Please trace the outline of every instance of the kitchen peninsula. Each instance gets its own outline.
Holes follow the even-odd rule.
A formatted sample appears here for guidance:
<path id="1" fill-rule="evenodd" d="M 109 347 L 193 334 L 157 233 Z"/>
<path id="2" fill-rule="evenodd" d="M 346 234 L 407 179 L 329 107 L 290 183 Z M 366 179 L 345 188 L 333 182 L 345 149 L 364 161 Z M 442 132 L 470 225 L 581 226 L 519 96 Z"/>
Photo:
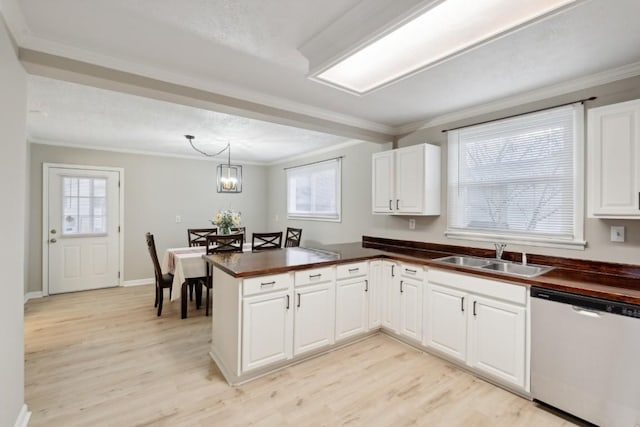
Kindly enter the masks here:
<path id="1" fill-rule="evenodd" d="M 530 327 L 528 319 L 530 308 L 529 289 L 531 285 L 639 304 L 640 288 L 636 267 L 529 255 L 530 262 L 555 266 L 553 270 L 538 277 L 524 278 L 439 263 L 437 259 L 453 254 L 492 257 L 491 251 L 452 246 L 400 241 L 364 236 L 362 242 L 309 248 L 290 248 L 253 253 L 216 255 L 204 257 L 213 267 L 213 325 L 211 355 L 229 383 L 236 385 L 364 338 L 381 330 L 417 348 L 439 355 L 480 376 L 524 396 L 530 396 Z M 506 252 L 504 257 L 516 262 L 518 254 Z"/>

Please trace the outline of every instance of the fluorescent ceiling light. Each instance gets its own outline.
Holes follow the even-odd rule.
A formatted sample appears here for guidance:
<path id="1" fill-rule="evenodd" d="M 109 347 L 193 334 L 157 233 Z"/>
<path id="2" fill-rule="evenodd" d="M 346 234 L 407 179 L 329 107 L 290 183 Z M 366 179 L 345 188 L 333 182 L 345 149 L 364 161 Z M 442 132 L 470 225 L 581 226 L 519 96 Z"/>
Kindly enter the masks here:
<path id="1" fill-rule="evenodd" d="M 431 2 L 429 6 L 435 5 L 399 27 L 348 56 L 315 74 L 312 78 L 357 94 L 363 94 L 408 76 L 500 36 L 550 14 L 576 1 L 575 0 L 445 0 L 438 2 Z"/>

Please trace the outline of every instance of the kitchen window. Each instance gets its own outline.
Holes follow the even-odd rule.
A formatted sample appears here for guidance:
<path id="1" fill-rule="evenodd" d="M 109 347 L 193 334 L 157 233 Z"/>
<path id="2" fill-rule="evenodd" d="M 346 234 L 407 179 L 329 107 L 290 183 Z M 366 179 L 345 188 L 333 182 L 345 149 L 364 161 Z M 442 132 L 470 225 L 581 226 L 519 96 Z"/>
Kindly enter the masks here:
<path id="1" fill-rule="evenodd" d="M 303 219 L 333 221 L 339 222 L 341 218 L 341 158 L 338 158 L 286 169 L 287 193 L 287 217 L 291 219 Z"/>
<path id="2" fill-rule="evenodd" d="M 584 249 L 583 230 L 583 173 L 584 151 L 583 146 L 584 110 L 581 103 L 556 108 L 454 130 L 448 132 L 448 195 L 447 236 L 455 238 L 528 244 L 542 246 Z"/>

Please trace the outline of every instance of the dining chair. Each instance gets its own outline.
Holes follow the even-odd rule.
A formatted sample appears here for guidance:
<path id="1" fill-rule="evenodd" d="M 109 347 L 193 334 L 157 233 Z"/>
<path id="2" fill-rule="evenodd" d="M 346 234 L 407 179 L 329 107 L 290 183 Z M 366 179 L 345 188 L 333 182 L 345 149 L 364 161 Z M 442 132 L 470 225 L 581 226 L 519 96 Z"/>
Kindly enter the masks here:
<path id="1" fill-rule="evenodd" d="M 252 251 L 258 251 L 276 249 L 280 249 L 282 246 L 282 240 L 283 232 L 270 232 L 268 233 L 252 233 Z"/>
<path id="2" fill-rule="evenodd" d="M 189 247 L 206 246 L 207 242 L 206 240 L 207 236 L 212 235 L 216 235 L 218 230 L 215 228 L 191 228 L 187 230 L 188 232 L 188 241 Z"/>
<path id="3" fill-rule="evenodd" d="M 174 276 L 171 273 L 163 274 L 158 260 L 154 237 L 151 233 L 147 232 L 146 235 L 146 240 L 149 252 L 154 266 L 155 278 L 155 303 L 154 307 L 158 307 L 157 316 L 161 315 L 163 304 L 163 292 L 165 288 L 169 288 L 170 292 L 170 297 L 171 299 L 172 285 Z"/>
<path id="4" fill-rule="evenodd" d="M 244 237 L 243 233 L 234 233 L 236 234 L 220 235 L 213 235 L 206 237 L 207 247 L 206 251 L 207 255 L 239 252 L 243 252 L 243 245 Z M 206 308 L 205 315 L 209 316 L 210 298 L 210 292 L 212 288 L 212 282 L 213 264 L 207 263 L 205 280 L 201 283 L 206 287 Z"/>
<path id="5" fill-rule="evenodd" d="M 298 228 L 287 227 L 286 234 L 285 243 L 285 247 L 299 247 L 300 245 L 302 229 Z"/>
<path id="6" fill-rule="evenodd" d="M 241 233 L 243 234 L 244 238 L 243 244 L 244 243 L 246 243 L 246 238 L 247 236 L 246 231 L 246 227 L 242 226 L 244 227 L 231 227 L 231 229 L 230 230 L 232 234 Z"/>

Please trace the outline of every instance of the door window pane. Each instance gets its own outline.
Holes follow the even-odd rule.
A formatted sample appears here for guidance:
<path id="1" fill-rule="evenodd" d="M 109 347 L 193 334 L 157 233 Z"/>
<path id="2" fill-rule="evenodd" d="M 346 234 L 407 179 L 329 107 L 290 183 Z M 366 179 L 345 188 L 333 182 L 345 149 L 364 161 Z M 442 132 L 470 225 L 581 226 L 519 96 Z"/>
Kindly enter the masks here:
<path id="1" fill-rule="evenodd" d="M 106 234 L 107 230 L 107 207 L 106 190 L 107 178 L 82 177 L 62 177 L 62 204 L 63 208 L 62 223 L 62 231 L 63 235 L 77 235 Z"/>

